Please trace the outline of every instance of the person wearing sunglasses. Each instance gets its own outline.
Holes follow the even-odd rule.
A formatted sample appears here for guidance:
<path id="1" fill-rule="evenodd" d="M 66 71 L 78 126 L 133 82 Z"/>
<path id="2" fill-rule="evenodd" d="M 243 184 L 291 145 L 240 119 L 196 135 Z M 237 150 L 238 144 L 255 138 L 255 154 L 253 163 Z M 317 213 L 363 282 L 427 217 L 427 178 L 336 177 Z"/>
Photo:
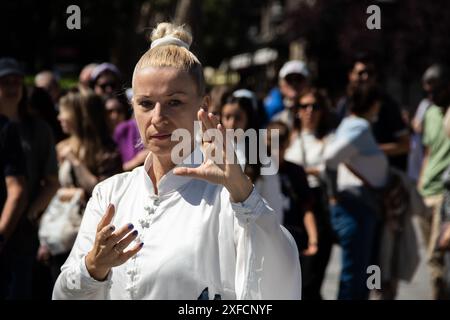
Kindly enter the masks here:
<path id="1" fill-rule="evenodd" d="M 91 87 L 97 95 L 101 96 L 105 98 L 109 97 L 115 94 L 120 88 L 120 73 L 117 67 L 110 63 L 102 63 L 93 69 L 91 76 Z"/>
<path id="2" fill-rule="evenodd" d="M 325 183 L 322 178 L 325 166 L 324 150 L 330 140 L 333 124 L 327 96 L 325 92 L 316 88 L 308 88 L 300 98 L 298 104 L 294 107 L 295 113 L 294 129 L 291 135 L 291 141 L 283 159 L 287 161 L 299 165 L 305 169 L 313 200 L 312 212 L 317 225 L 317 241 L 308 244 L 312 247 L 316 247 L 317 253 L 313 255 L 301 255 L 303 289 L 302 295 L 305 300 L 321 300 L 321 288 L 330 256 L 333 239 L 333 234 L 330 221 Z"/>

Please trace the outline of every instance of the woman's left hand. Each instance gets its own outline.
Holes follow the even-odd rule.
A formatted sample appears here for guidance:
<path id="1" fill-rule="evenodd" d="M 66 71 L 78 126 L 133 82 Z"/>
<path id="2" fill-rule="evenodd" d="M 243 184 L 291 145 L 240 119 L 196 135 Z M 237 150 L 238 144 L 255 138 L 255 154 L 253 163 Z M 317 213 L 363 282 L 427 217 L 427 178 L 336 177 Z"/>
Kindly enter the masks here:
<path id="1" fill-rule="evenodd" d="M 233 202 L 241 202 L 247 199 L 253 189 L 253 185 L 248 177 L 243 173 L 236 156 L 231 141 L 227 141 L 226 136 L 226 131 L 217 118 L 212 114 L 201 109 L 198 113 L 198 118 L 202 123 L 203 132 L 202 143 L 202 147 L 204 155 L 203 163 L 198 167 L 194 168 L 180 167 L 174 169 L 174 174 L 179 175 L 202 179 L 215 184 L 220 184 L 226 187 L 229 192 Z M 213 140 L 207 131 L 208 129 L 218 130 Z M 221 135 L 222 139 L 216 139 L 217 135 Z M 227 153 L 227 150 L 233 151 Z"/>
<path id="2" fill-rule="evenodd" d="M 63 160 L 67 160 L 74 165 L 79 163 L 79 161 L 75 155 L 72 149 L 73 148 L 69 146 L 65 146 L 60 152 L 60 158 Z"/>
<path id="3" fill-rule="evenodd" d="M 309 243 L 307 248 L 306 249 L 302 251 L 302 255 L 307 256 L 311 256 L 316 254 L 318 250 L 318 248 L 317 243 Z"/>

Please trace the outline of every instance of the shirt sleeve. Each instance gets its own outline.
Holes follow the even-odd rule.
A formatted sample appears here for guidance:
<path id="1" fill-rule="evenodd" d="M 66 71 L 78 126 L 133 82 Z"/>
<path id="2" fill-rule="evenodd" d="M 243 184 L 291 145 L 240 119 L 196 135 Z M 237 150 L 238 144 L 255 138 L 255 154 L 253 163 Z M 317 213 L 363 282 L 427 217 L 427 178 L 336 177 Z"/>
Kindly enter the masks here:
<path id="1" fill-rule="evenodd" d="M 434 111 L 435 113 L 434 107 L 430 107 L 425 114 L 424 124 L 423 135 L 422 141 L 425 146 L 429 147 L 436 138 L 436 128 L 439 127 L 434 124 L 436 120 L 434 116 Z"/>
<path id="2" fill-rule="evenodd" d="M 324 154 L 325 162 L 325 168 L 324 177 L 326 182 L 327 190 L 329 196 L 336 196 L 338 191 L 337 182 L 337 169 L 340 163 L 344 163 L 358 152 L 357 148 L 356 148 L 352 142 L 352 139 L 343 137 L 335 136 L 334 141 L 326 146 Z"/>
<path id="3" fill-rule="evenodd" d="M 230 201 L 235 220 L 235 241 L 236 253 L 235 290 L 237 299 L 301 299 L 301 272 L 297 247 L 292 236 L 284 227 L 279 224 L 274 212 L 254 188 L 249 197 L 243 203 L 234 203 Z"/>
<path id="4" fill-rule="evenodd" d="M 325 166 L 327 170 L 331 169 L 332 170 L 337 170 L 338 165 L 343 162 L 349 159 L 357 153 L 357 149 L 354 145 L 350 139 L 341 138 L 337 137 L 332 143 L 328 144 L 326 148 L 324 153 L 325 161 Z"/>
<path id="5" fill-rule="evenodd" d="M 62 267 L 61 272 L 55 284 L 52 298 L 55 300 L 98 300 L 107 298 L 107 291 L 111 283 L 112 270 L 105 281 L 98 281 L 90 276 L 85 264 L 85 257 L 92 248 L 95 240 L 97 226 L 103 215 L 106 210 L 106 201 L 102 196 L 101 185 L 97 185 L 94 190 L 90 199 L 87 205 L 76 241 L 68 258 Z"/>

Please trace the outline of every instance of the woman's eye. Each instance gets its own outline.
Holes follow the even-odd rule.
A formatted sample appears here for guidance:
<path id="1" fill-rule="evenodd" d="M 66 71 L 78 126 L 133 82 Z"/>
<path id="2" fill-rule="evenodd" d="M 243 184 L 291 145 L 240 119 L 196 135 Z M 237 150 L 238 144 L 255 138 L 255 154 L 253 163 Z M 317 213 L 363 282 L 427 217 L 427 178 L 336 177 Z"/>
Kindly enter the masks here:
<path id="1" fill-rule="evenodd" d="M 169 102 L 169 106 L 178 106 L 182 104 L 183 103 L 179 100 L 170 100 Z"/>
<path id="2" fill-rule="evenodd" d="M 146 100 L 142 100 L 141 102 L 140 100 L 138 104 L 144 108 L 149 109 L 154 107 L 154 103 L 150 101 Z"/>

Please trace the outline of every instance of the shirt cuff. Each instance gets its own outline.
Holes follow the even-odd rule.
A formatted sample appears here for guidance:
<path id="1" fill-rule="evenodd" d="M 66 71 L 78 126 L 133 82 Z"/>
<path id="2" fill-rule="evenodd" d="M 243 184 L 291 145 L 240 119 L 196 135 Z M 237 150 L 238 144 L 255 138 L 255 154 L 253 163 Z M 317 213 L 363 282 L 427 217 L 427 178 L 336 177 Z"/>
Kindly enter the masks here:
<path id="1" fill-rule="evenodd" d="M 80 263 L 80 268 L 81 282 L 82 288 L 83 286 L 92 287 L 97 287 L 103 285 L 108 285 L 111 279 L 112 275 L 112 269 L 109 273 L 106 279 L 102 281 L 99 281 L 95 279 L 90 275 L 88 270 L 87 269 L 85 260 L 87 256 L 83 256 Z"/>
<path id="2" fill-rule="evenodd" d="M 263 213 L 266 208 L 266 202 L 256 190 L 256 189 L 253 185 L 253 190 L 247 199 L 242 202 L 235 203 L 231 202 L 232 209 L 235 213 L 236 217 L 241 221 L 249 222 L 254 221 L 257 217 Z"/>

